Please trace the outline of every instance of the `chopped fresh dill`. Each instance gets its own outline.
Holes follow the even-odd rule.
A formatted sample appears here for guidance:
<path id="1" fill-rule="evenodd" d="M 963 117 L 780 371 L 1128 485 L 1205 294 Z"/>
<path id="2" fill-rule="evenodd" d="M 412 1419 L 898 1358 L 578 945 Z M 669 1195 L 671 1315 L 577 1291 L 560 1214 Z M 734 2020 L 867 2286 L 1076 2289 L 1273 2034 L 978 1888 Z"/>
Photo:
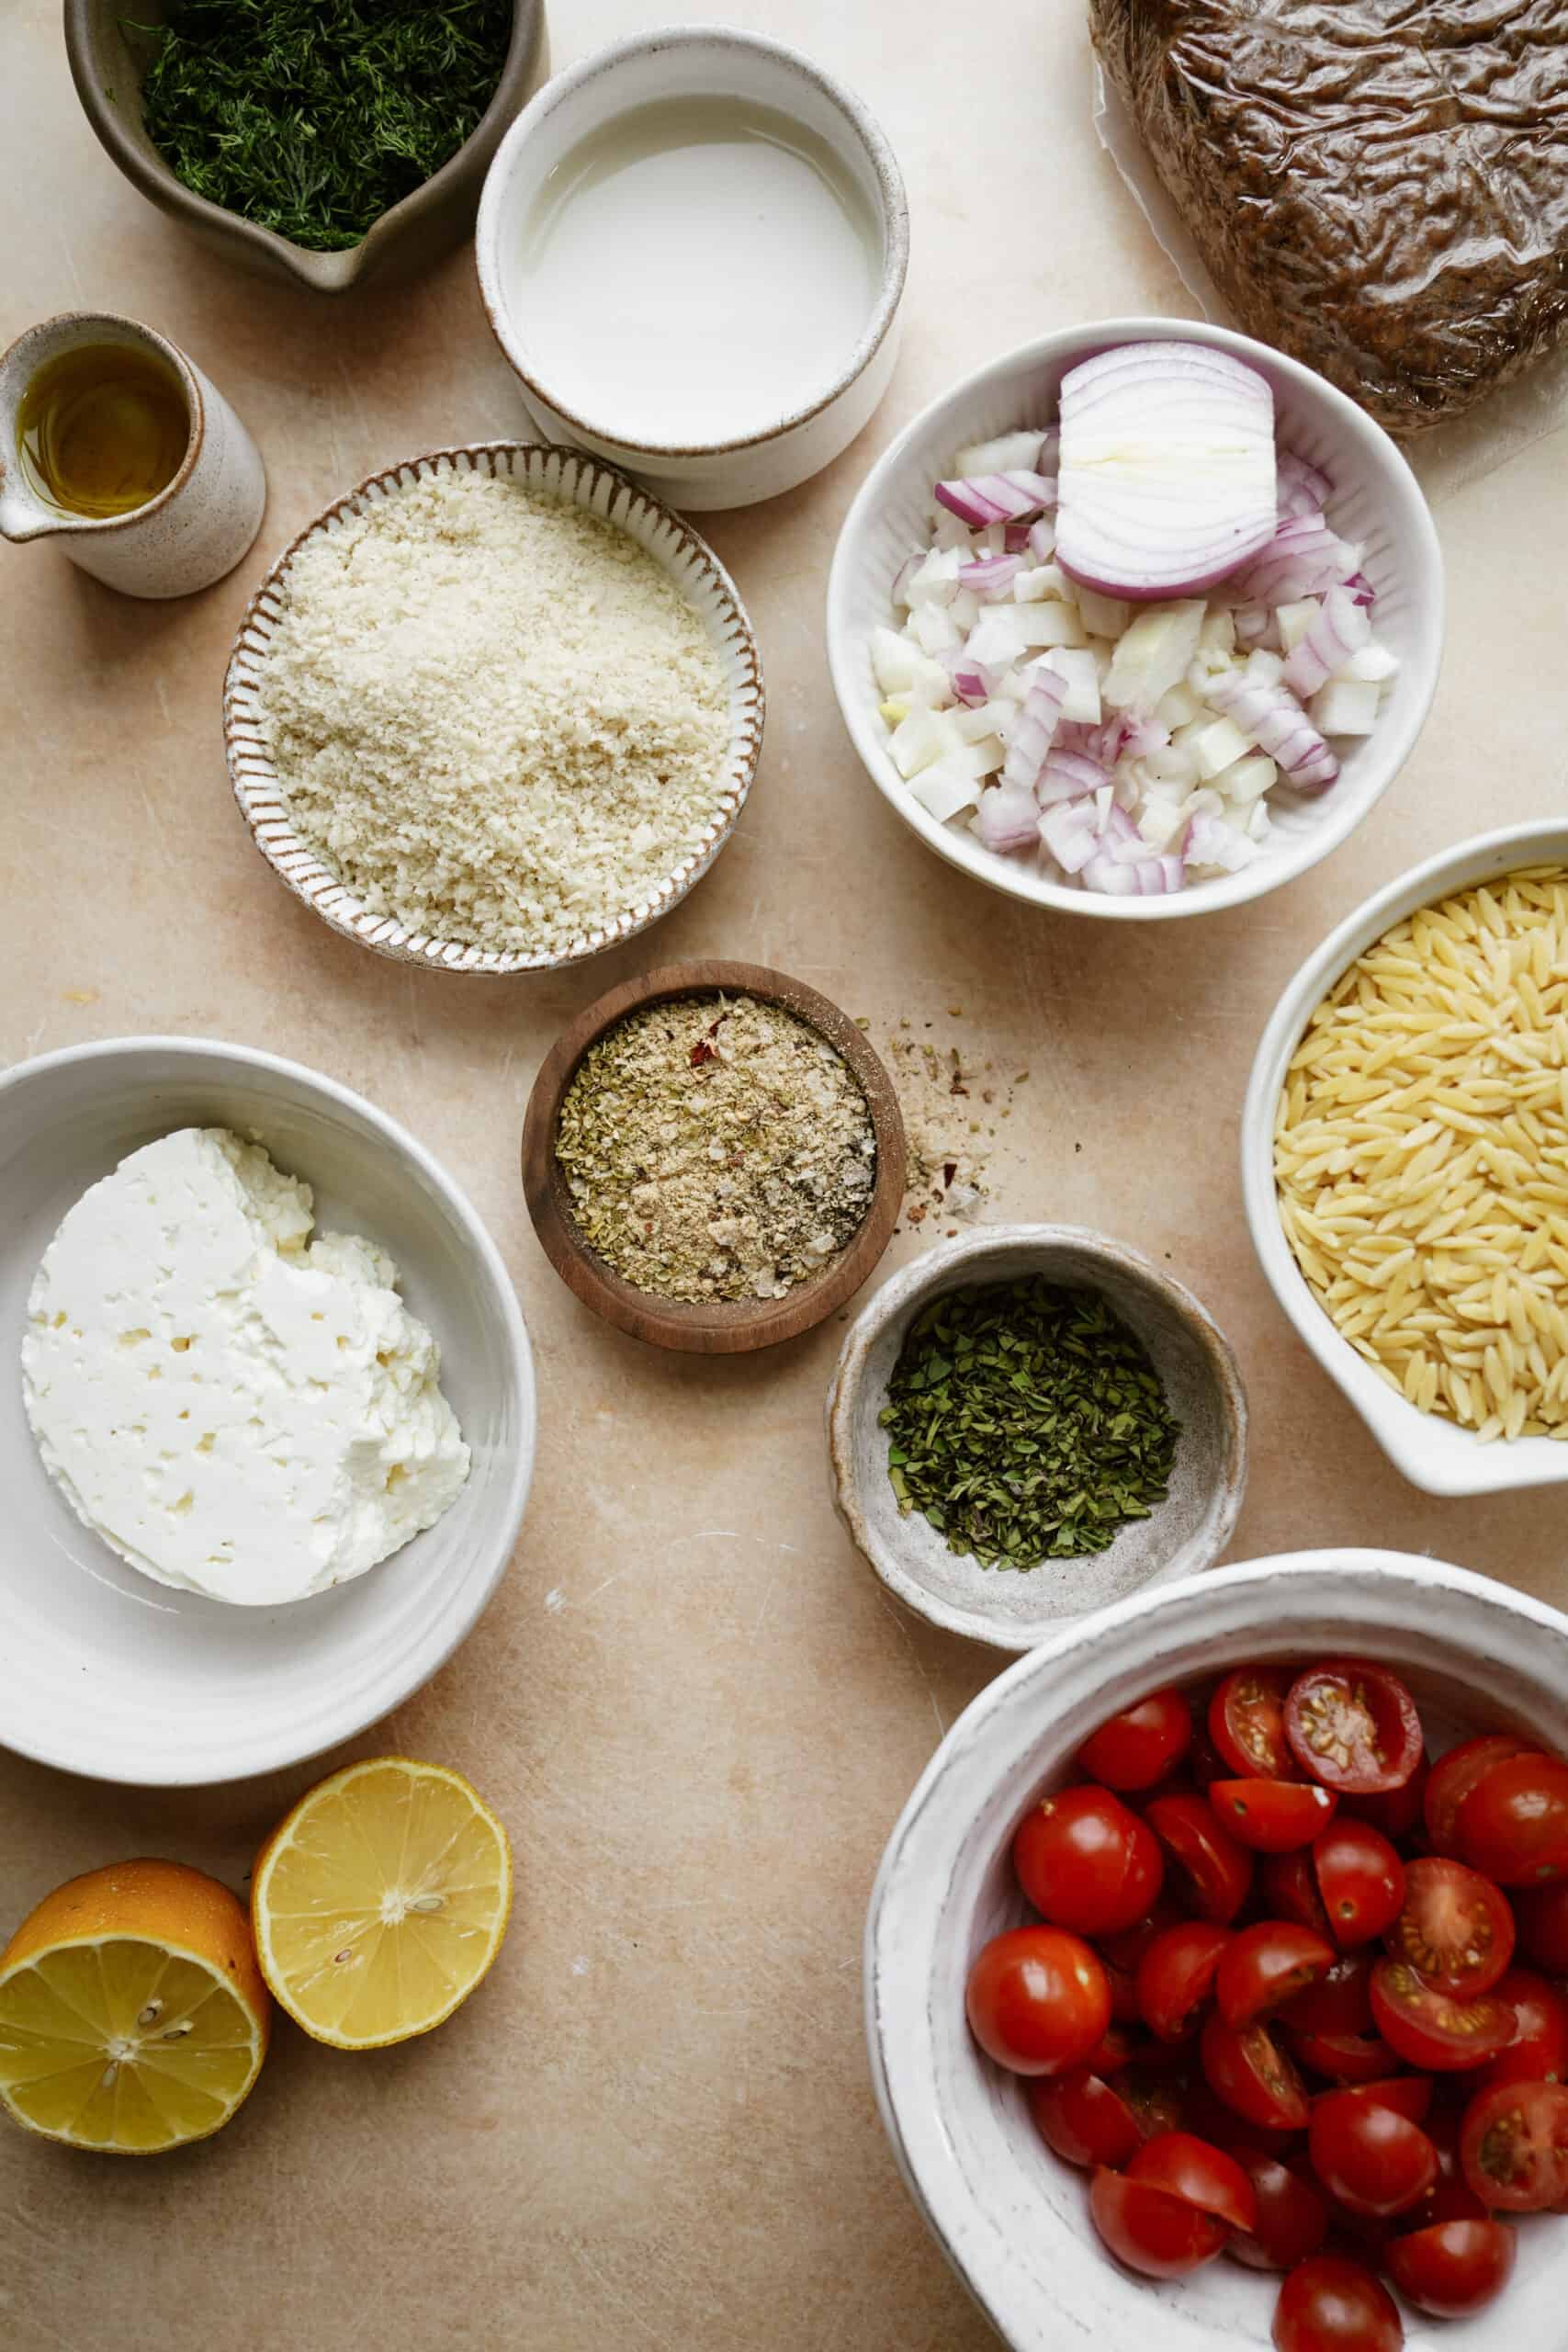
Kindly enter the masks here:
<path id="1" fill-rule="evenodd" d="M 161 28 L 126 19 L 123 29 L 147 58 L 141 96 L 147 134 L 177 177 L 193 192 L 306 248 L 338 251 L 358 243 L 378 218 L 430 178 L 473 132 L 498 85 L 513 28 L 512 0 L 175 0 Z"/>

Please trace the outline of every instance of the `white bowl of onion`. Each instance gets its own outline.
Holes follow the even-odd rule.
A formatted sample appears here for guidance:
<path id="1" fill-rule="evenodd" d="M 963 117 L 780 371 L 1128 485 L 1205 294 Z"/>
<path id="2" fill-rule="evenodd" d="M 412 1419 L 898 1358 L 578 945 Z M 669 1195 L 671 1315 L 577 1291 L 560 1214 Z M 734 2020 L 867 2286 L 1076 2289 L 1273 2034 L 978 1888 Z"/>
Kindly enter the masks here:
<path id="1" fill-rule="evenodd" d="M 1408 760 L 1434 695 L 1444 629 L 1443 568 L 1435 528 L 1418 483 L 1388 434 L 1314 372 L 1244 336 L 1194 321 L 1126 318 L 1037 337 L 979 370 L 920 413 L 872 469 L 840 531 L 828 590 L 828 645 L 835 688 L 850 735 L 873 781 L 904 820 L 949 862 L 1024 901 L 1096 916 L 1154 920 L 1234 907 L 1305 871 L 1351 833 Z M 1064 452 L 1060 398 L 1066 377 L 1071 411 Z"/>

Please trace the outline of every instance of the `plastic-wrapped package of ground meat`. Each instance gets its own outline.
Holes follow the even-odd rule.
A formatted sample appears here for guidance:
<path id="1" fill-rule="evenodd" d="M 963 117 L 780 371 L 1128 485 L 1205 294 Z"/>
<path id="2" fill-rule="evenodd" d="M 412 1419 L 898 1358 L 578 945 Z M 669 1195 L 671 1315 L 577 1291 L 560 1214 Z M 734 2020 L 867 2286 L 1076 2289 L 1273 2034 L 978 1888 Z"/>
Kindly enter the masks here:
<path id="1" fill-rule="evenodd" d="M 1238 325 L 1313 366 L 1403 437 L 1469 418 L 1491 427 L 1485 443 L 1445 435 L 1460 471 L 1471 476 L 1562 420 L 1568 355 L 1540 369 L 1568 328 L 1568 0 L 1089 0 L 1094 43 L 1124 116 L 1100 131 L 1201 300 L 1203 272 Z M 1127 117 L 1161 185 L 1151 198 L 1146 164 L 1128 154 Z M 1160 220 L 1162 192 L 1201 268 Z M 1529 368 L 1525 398 L 1498 403 L 1491 396 Z"/>

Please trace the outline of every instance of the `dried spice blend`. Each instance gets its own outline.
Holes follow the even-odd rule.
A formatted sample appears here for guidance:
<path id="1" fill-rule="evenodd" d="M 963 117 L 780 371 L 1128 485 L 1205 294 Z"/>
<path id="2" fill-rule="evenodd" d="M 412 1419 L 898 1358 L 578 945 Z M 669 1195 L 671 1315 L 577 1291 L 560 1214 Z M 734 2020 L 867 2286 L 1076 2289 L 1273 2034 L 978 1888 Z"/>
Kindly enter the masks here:
<path id="1" fill-rule="evenodd" d="M 837 1256 L 863 1221 L 875 1184 L 875 1136 L 870 1109 L 857 1080 L 836 1048 L 806 1021 L 774 1002 L 743 996 L 679 998 L 644 1006 L 626 1016 L 586 1051 L 563 1098 L 554 1147 L 581 1236 L 613 1271 L 642 1291 L 686 1303 L 780 1297 Z"/>
<path id="2" fill-rule="evenodd" d="M 983 1566 L 1029 1570 L 1046 1558 L 1069 1558 L 1106 1550 L 1124 1522 L 1146 1517 L 1166 1497 L 1179 1430 L 1159 1376 L 1141 1342 L 1096 1290 L 1057 1286 L 1033 1276 L 945 1291 L 919 1315 L 906 1335 L 879 1419 L 889 1434 L 888 1473 L 903 1513 L 919 1510 L 955 1554 L 974 1555 Z"/>

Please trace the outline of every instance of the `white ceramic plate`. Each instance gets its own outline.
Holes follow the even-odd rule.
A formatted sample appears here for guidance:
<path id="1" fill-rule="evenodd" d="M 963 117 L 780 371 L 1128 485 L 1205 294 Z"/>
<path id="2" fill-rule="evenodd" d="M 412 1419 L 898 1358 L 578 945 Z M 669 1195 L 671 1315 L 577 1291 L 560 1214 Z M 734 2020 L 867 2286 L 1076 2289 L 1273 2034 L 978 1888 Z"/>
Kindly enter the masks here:
<path id="1" fill-rule="evenodd" d="M 1279 1216 L 1273 1166 L 1273 1124 L 1286 1069 L 1312 1013 L 1348 966 L 1394 924 L 1420 907 L 1527 865 L 1568 864 L 1568 822 L 1527 823 L 1470 839 L 1422 863 L 1357 908 L 1304 962 L 1281 994 L 1260 1041 L 1250 1076 L 1241 1124 L 1242 1179 L 1247 1221 L 1259 1261 L 1280 1304 L 1310 1351 L 1358 1411 L 1404 1477 L 1429 1493 L 1449 1497 L 1506 1491 L 1568 1480 L 1568 1442 L 1540 1436 L 1481 1444 L 1473 1431 L 1440 1416 L 1422 1412 L 1390 1386 L 1344 1339 L 1314 1295 L 1292 1254 Z"/>
<path id="2" fill-rule="evenodd" d="M 81 1047 L 26 1063 L 0 1076 L 0 1492 L 5 1498 L 5 1547 L 0 1552 L 0 1741 L 42 1761 L 98 1778 L 150 1785 L 220 1781 L 288 1765 L 360 1732 L 427 1680 L 472 1627 L 506 1568 L 523 1517 L 536 1447 L 535 1388 L 529 1344 L 511 1283 L 493 1244 L 462 1193 L 414 1138 L 355 1094 L 299 1066 L 236 1046 L 147 1037 Z M 367 1234 L 392 1252 L 408 1303 L 440 1341 L 443 1382 L 474 1457 L 464 1492 L 439 1522 L 364 1577 L 320 1597 L 276 1609 L 240 1608 L 169 1589 L 140 1575 L 81 1524 L 41 1466 L 25 1415 L 18 1368 L 28 1295 L 39 1261 L 69 1206 L 130 1150 L 165 1132 L 199 1123 L 254 1132 L 282 1168 L 312 1184 L 319 1224 Z"/>
<path id="3" fill-rule="evenodd" d="M 1397 1552 L 1304 1552 L 1221 1569 L 1128 1600 L 1077 1623 L 1006 1671 L 963 1713 L 929 1764 L 886 1847 L 872 1899 L 864 1945 L 870 2061 L 883 2119 L 908 2186 L 942 2249 L 1013 2352 L 1268 2352 L 1278 2282 L 1222 2258 L 1183 2282 L 1157 2285 L 1119 2269 L 1102 2250 L 1087 2212 L 1086 2177 L 1055 2157 L 1033 2127 L 1021 2082 L 986 2061 L 967 2033 L 963 1996 L 970 1963 L 986 1940 L 1028 1916 L 1010 1863 L 1011 1836 L 1032 1799 L 1063 1781 L 1078 1745 L 1107 1715 L 1166 1683 L 1195 1680 L 1247 1660 L 1351 1654 L 1389 1661 L 1408 1679 L 1432 1728 L 1511 1727 L 1568 1751 L 1568 1619 L 1507 1588 L 1456 1568 Z M 1563 2245 L 1560 2223 L 1521 2230 L 1517 2271 L 1505 2301 L 1470 2323 L 1435 2322 L 1406 2312 L 1406 2352 L 1562 2352 Z"/>
<path id="4" fill-rule="evenodd" d="M 1435 693 L 1444 629 L 1443 568 L 1437 535 L 1418 482 L 1390 437 L 1345 396 L 1308 369 L 1247 337 L 1190 319 L 1133 318 L 1097 322 L 1033 339 L 976 371 L 919 414 L 873 467 L 840 530 L 828 590 L 827 633 L 833 684 L 847 728 L 868 775 L 902 820 L 946 860 L 999 890 L 1034 905 L 1113 921 L 1165 921 L 1231 907 L 1257 898 L 1310 868 L 1348 836 L 1392 783 L 1412 752 Z M 940 825 L 913 797 L 889 755 L 870 657 L 871 628 L 895 623 L 890 586 L 905 558 L 928 543 L 932 485 L 949 471 L 957 447 L 1017 426 L 1043 426 L 1055 420 L 1063 373 L 1089 355 L 1130 342 L 1178 339 L 1219 346 L 1259 370 L 1274 388 L 1279 443 L 1325 470 L 1336 487 L 1328 519 L 1346 537 L 1364 543 L 1363 567 L 1376 592 L 1375 630 L 1403 664 L 1371 737 L 1338 748 L 1342 773 L 1329 792 L 1312 797 L 1279 790 L 1269 796 L 1274 827 L 1260 856 L 1246 868 L 1158 898 L 1110 897 L 1044 877 L 1033 861 L 988 851 L 962 820 Z"/>
<path id="5" fill-rule="evenodd" d="M 493 976 L 567 967 L 642 932 L 677 903 L 709 868 L 728 840 L 753 781 L 761 750 L 765 708 L 761 662 L 754 634 L 732 580 L 705 541 L 649 494 L 593 458 L 559 447 L 496 441 L 429 453 L 372 477 L 337 501 L 289 545 L 255 592 L 238 631 L 225 682 L 223 720 L 226 758 L 236 799 L 258 849 L 286 885 L 335 931 L 389 957 L 466 975 Z M 295 833 L 275 770 L 263 746 L 255 691 L 293 559 L 308 541 L 340 526 L 342 519 L 443 473 L 474 471 L 513 481 L 582 507 L 621 528 L 660 563 L 703 620 L 726 677 L 730 734 L 712 812 L 698 845 L 681 856 L 643 901 L 558 950 L 502 953 L 411 931 L 390 916 L 373 913 Z"/>

